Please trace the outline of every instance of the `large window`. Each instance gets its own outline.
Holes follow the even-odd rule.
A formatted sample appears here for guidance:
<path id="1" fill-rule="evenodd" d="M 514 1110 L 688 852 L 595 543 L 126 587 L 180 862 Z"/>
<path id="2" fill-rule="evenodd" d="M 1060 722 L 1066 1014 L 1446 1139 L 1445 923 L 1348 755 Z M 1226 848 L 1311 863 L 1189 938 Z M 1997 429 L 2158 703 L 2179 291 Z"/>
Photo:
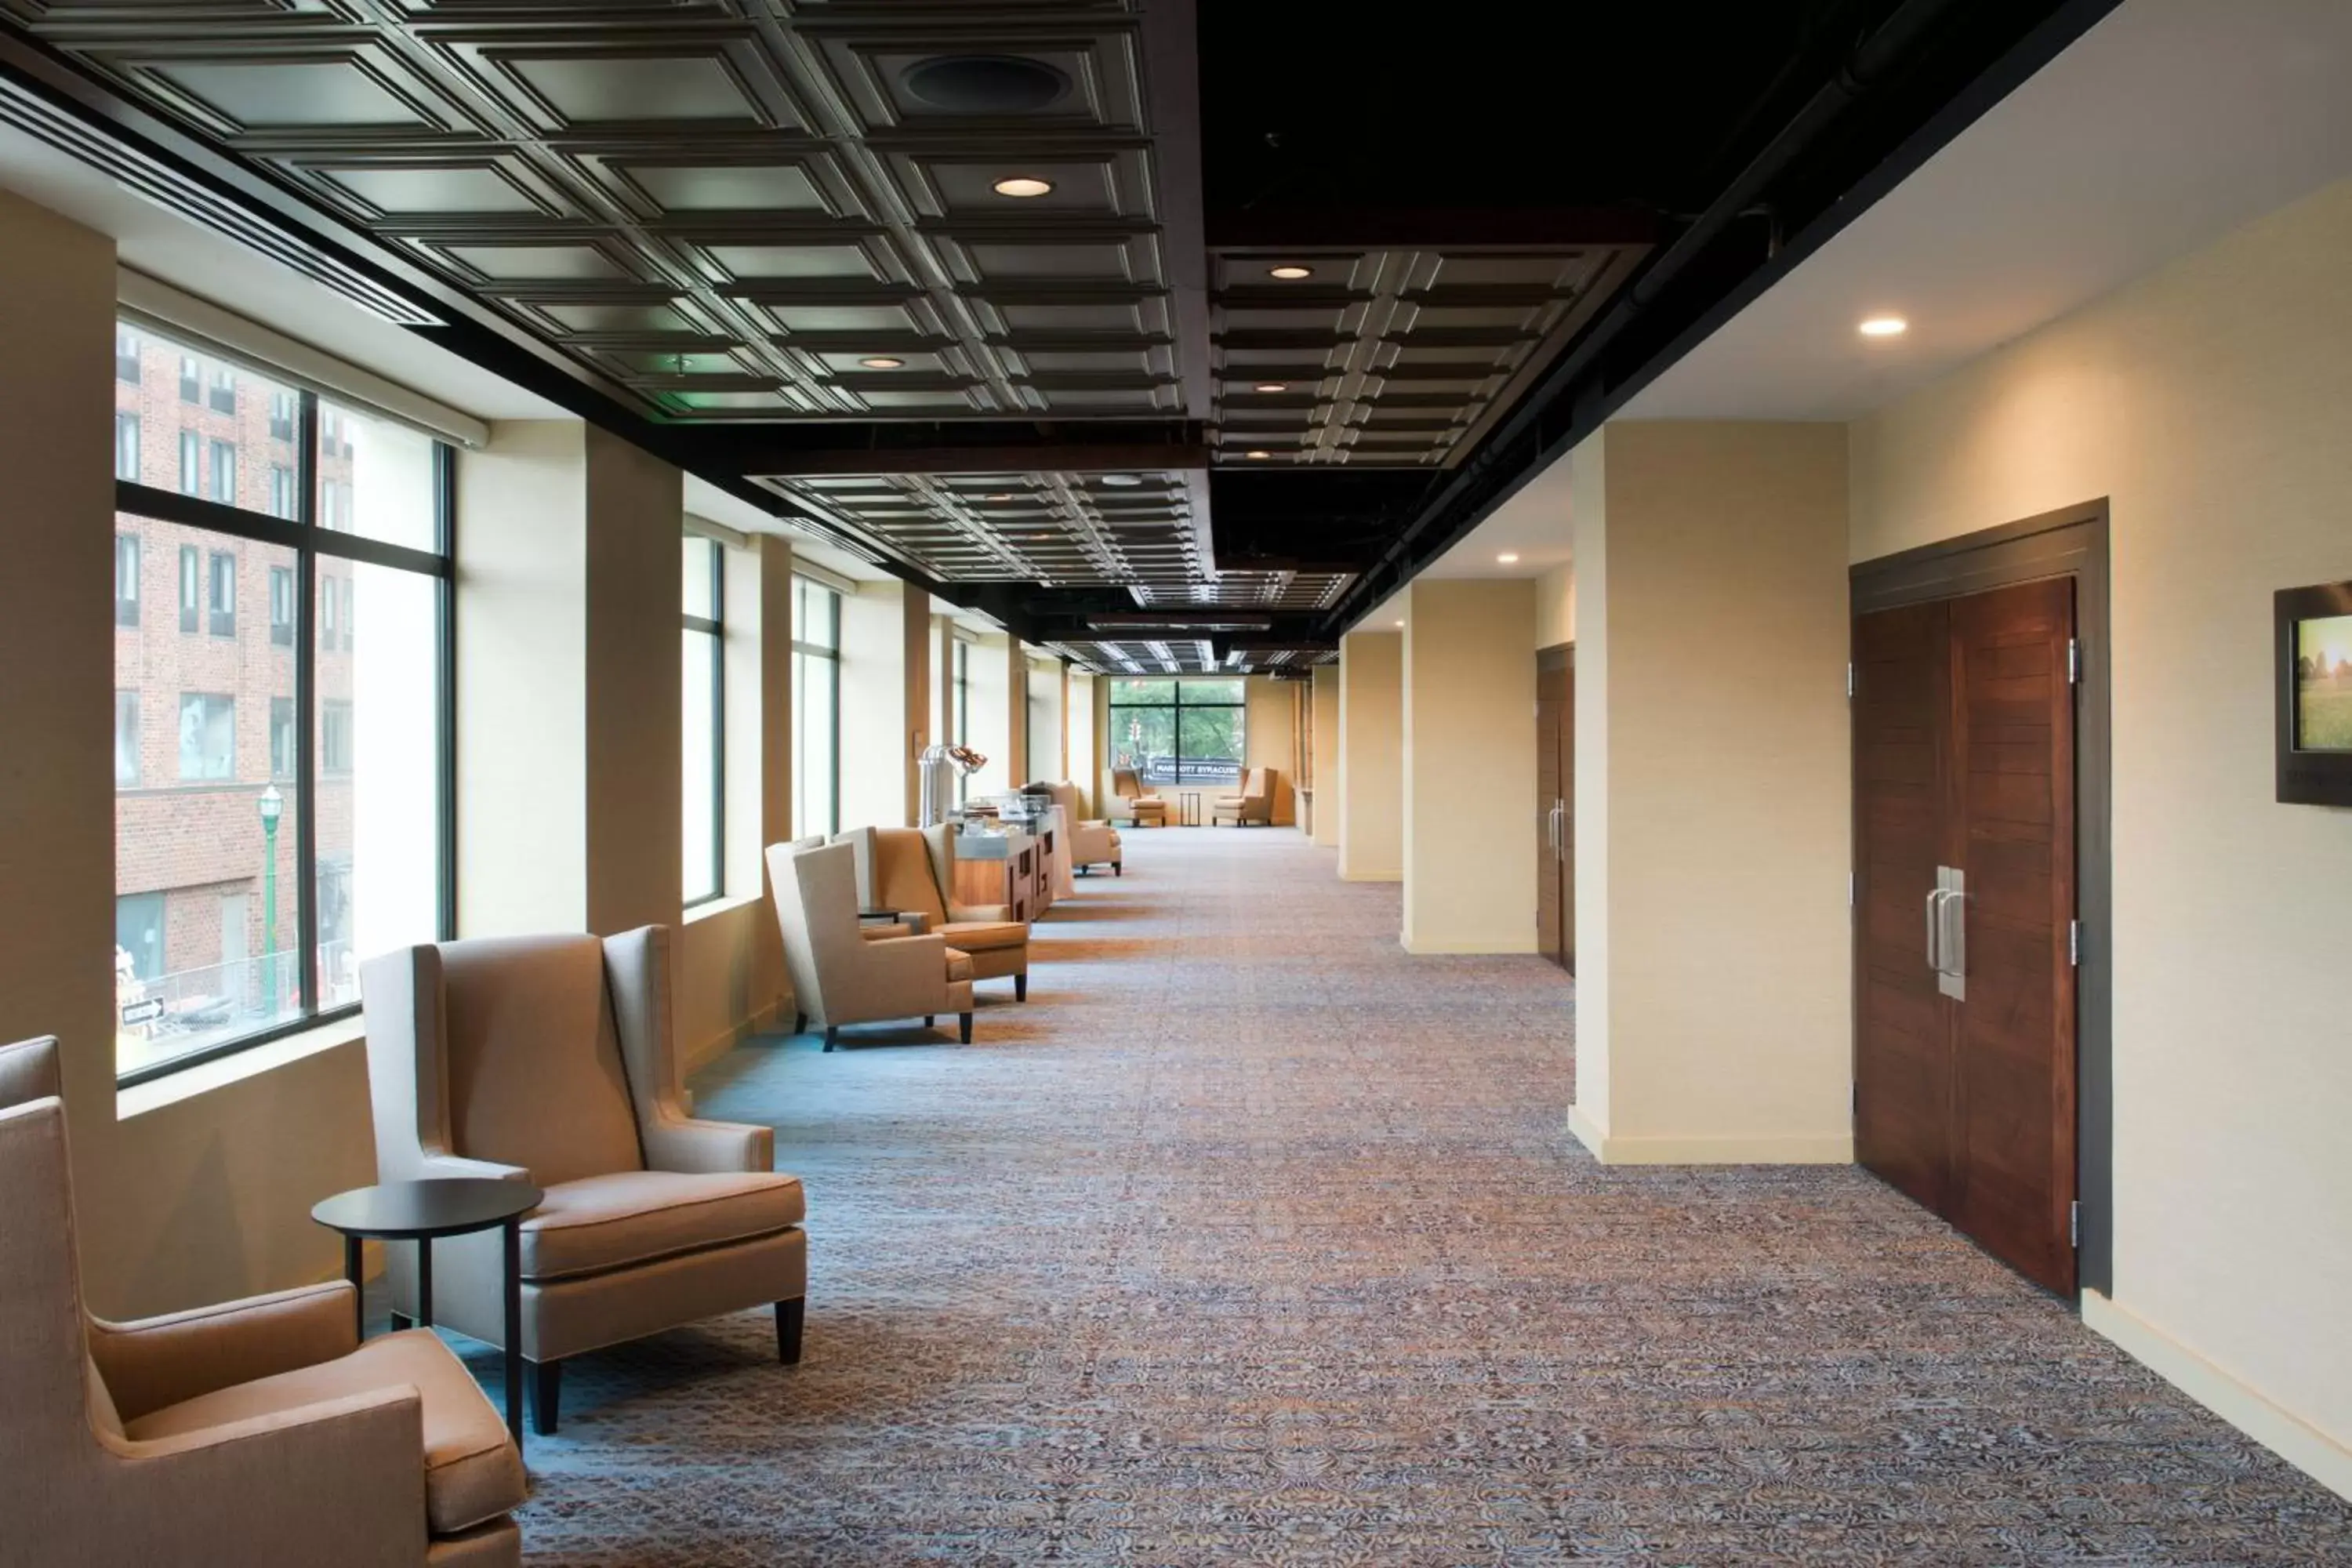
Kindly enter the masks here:
<path id="1" fill-rule="evenodd" d="M 838 595 L 806 577 L 796 577 L 793 660 L 794 836 L 838 833 L 840 643 Z"/>
<path id="2" fill-rule="evenodd" d="M 971 743 L 970 702 L 970 673 L 971 646 L 959 637 L 951 640 L 952 690 L 950 712 L 950 743 L 969 747 Z M 959 808 L 966 802 L 970 774 L 959 768 L 954 771 L 954 799 Z"/>
<path id="3" fill-rule="evenodd" d="M 1114 767 L 1134 769 L 1145 785 L 1204 785 L 1234 783 L 1242 776 L 1245 738 L 1244 681 L 1240 679 L 1115 679 L 1111 680 L 1109 748 Z"/>
<path id="4" fill-rule="evenodd" d="M 724 776 L 723 560 L 719 545 L 709 539 L 690 535 L 682 540 L 683 900 L 689 905 L 718 898 L 723 890 Z"/>
<path id="5" fill-rule="evenodd" d="M 199 358 L 179 345 L 126 330 L 118 339 L 118 416 L 138 412 L 156 429 L 139 453 L 119 442 L 117 502 L 116 836 L 118 1073 L 131 1083 L 354 1008 L 360 955 L 450 934 L 446 816 L 448 507 L 452 455 L 430 438 L 355 411 L 337 410 L 337 438 L 320 439 L 322 405 L 314 395 Z M 122 616 L 122 564 L 143 554 L 176 567 L 179 616 Z M 330 474 L 343 495 L 344 532 L 324 528 L 319 499 Z M 368 601 L 371 643 L 358 654 L 350 630 L 357 600 Z M 140 387 L 178 379 L 181 398 L 140 402 Z"/>

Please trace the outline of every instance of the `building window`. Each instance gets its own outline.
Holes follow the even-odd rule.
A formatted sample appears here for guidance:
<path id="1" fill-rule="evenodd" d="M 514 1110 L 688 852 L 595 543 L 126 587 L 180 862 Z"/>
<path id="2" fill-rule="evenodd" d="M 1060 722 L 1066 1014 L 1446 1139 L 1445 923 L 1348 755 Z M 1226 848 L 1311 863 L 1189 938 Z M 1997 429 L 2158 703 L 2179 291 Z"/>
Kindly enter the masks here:
<path id="1" fill-rule="evenodd" d="M 226 694 L 184 693 L 180 700 L 179 775 L 184 782 L 215 782 L 233 778 L 235 771 L 235 699 Z"/>
<path id="2" fill-rule="evenodd" d="M 1146 785 L 1187 785 L 1231 784 L 1241 778 L 1245 752 L 1244 681 L 1235 677 L 1194 679 L 1117 678 L 1111 680 L 1109 747 L 1114 768 L 1132 768 Z"/>
<path id="3" fill-rule="evenodd" d="M 683 891 L 687 905 L 719 898 L 723 890 L 724 836 L 724 629 L 723 557 L 720 546 L 710 539 L 688 535 L 682 542 Z"/>
<path id="4" fill-rule="evenodd" d="M 320 755 L 320 769 L 324 773 L 349 774 L 353 769 L 352 732 L 353 710 L 352 702 L 346 700 L 331 699 L 322 703 Z"/>
<path id="5" fill-rule="evenodd" d="M 951 643 L 952 690 L 950 717 L 951 744 L 970 746 L 970 675 L 971 646 L 956 637 Z M 965 803 L 969 784 L 969 774 L 960 768 L 954 773 L 954 797 L 959 807 Z"/>
<path id="6" fill-rule="evenodd" d="M 142 379 L 141 362 L 141 343 L 137 335 L 129 329 L 118 327 L 116 358 L 116 374 L 119 381 L 132 384 L 138 384 Z"/>
<path id="7" fill-rule="evenodd" d="M 273 645 L 292 647 L 295 639 L 294 633 L 296 592 L 293 570 L 287 567 L 272 567 L 269 571 L 270 641 Z"/>
<path id="8" fill-rule="evenodd" d="M 115 537 L 114 594 L 115 603 L 115 624 L 120 626 L 136 626 L 140 618 L 140 538 L 134 533 L 118 533 Z"/>
<path id="9" fill-rule="evenodd" d="M 793 713 L 793 755 L 795 837 L 838 832 L 839 763 L 840 603 L 837 594 L 809 578 L 795 578 L 794 636 L 792 667 Z"/>
<path id="10" fill-rule="evenodd" d="M 215 438 L 210 441 L 210 499 L 224 504 L 234 505 L 236 501 L 236 448 L 231 441 Z"/>
<path id="11" fill-rule="evenodd" d="M 180 630 L 184 634 L 194 634 L 199 629 L 201 608 L 201 551 L 194 545 L 182 545 L 179 552 L 179 588 Z"/>
<path id="12" fill-rule="evenodd" d="M 217 412 L 234 415 L 236 409 L 236 396 L 234 373 L 226 367 L 215 366 L 213 372 L 210 392 L 210 406 Z"/>
<path id="13" fill-rule="evenodd" d="M 140 693 L 134 689 L 116 689 L 114 709 L 114 772 L 117 789 L 135 787 L 139 784 L 142 773 L 142 741 L 140 721 Z"/>
<path id="14" fill-rule="evenodd" d="M 217 637 L 236 637 L 236 556 L 226 551 L 214 551 L 209 555 L 208 629 L 211 636 Z"/>
<path id="15" fill-rule="evenodd" d="M 314 426 L 316 396 L 244 370 L 226 373 L 172 344 L 158 351 L 181 358 L 186 402 L 254 409 L 255 419 L 184 433 L 181 489 L 118 480 L 116 531 L 137 549 L 178 550 L 181 626 L 222 640 L 157 660 L 131 637 L 117 658 L 118 1077 L 135 1083 L 357 1007 L 357 955 L 454 935 L 448 869 L 448 508 L 454 456 L 445 446 L 361 410 L 338 410 L 341 505 L 401 531 L 356 539 L 331 531 L 291 441 Z M 178 724 L 176 779 L 169 729 L 159 731 L 153 769 L 139 770 L 142 711 Z M 370 603 L 368 655 L 321 658 L 330 642 L 347 655 L 359 599 Z M 272 469 L 268 487 L 239 498 L 240 455 Z M 267 592 L 266 615 L 238 616 L 239 577 Z M 372 750 L 356 746 L 364 712 Z"/>
<path id="16" fill-rule="evenodd" d="M 140 478 L 140 420 L 138 415 L 131 413 L 118 413 L 115 417 L 115 479 L 137 481 Z"/>
<path id="17" fill-rule="evenodd" d="M 270 706 L 270 735 L 271 777 L 275 780 L 290 779 L 295 773 L 298 752 L 295 703 L 291 698 L 272 697 Z"/>

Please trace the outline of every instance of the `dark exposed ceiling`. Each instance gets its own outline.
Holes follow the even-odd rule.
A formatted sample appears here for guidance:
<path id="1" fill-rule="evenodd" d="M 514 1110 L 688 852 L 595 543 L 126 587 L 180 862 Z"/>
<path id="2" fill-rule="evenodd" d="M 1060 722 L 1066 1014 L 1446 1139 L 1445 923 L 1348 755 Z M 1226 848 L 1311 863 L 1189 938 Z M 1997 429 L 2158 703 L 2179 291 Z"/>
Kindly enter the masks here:
<path id="1" fill-rule="evenodd" d="M 1470 0 L 1411 9 L 1286 0 L 0 0 L 0 117 L 722 486 L 1097 668 L 1298 668 L 1704 331 L 2109 8 L 2116 0 L 1748 0 L 1740 5 Z M 1049 187 L 1030 197 L 998 193 L 1008 175 Z"/>

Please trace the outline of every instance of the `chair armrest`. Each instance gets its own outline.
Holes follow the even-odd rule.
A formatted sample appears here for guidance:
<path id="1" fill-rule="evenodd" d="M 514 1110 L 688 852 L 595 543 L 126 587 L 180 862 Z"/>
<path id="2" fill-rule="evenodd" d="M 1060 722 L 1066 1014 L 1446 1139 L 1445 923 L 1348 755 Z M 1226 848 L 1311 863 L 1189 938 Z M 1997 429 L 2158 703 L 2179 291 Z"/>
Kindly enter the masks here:
<path id="1" fill-rule="evenodd" d="M 950 906 L 949 921 L 979 923 L 996 922 L 1011 922 L 1013 919 L 1012 906 L 999 904 L 981 906 Z"/>
<path id="2" fill-rule="evenodd" d="M 774 1169 L 772 1128 L 765 1126 L 684 1118 L 664 1120 L 645 1127 L 642 1133 L 646 1167 L 651 1170 L 685 1173 L 765 1173 Z"/>
<path id="3" fill-rule="evenodd" d="M 425 1156 L 412 1174 L 398 1179 L 407 1180 L 478 1179 L 511 1181 L 528 1184 L 531 1178 L 529 1171 L 523 1167 L 443 1153 L 433 1153 Z"/>
<path id="4" fill-rule="evenodd" d="M 912 924 L 901 921 L 886 924 L 864 925 L 859 928 L 862 939 L 870 942 L 894 939 L 912 935 L 920 934 Z"/>
<path id="5" fill-rule="evenodd" d="M 337 1359 L 358 1348 L 352 1286 L 338 1281 L 124 1323 L 89 1320 L 89 1351 L 121 1417 L 127 1421 L 217 1390 Z"/>
<path id="6" fill-rule="evenodd" d="M 858 977 L 859 997 L 873 1016 L 887 1016 L 902 1006 L 908 1015 L 943 1011 L 947 986 L 945 938 L 933 934 L 887 940 L 868 944 L 866 951 L 868 960 Z"/>

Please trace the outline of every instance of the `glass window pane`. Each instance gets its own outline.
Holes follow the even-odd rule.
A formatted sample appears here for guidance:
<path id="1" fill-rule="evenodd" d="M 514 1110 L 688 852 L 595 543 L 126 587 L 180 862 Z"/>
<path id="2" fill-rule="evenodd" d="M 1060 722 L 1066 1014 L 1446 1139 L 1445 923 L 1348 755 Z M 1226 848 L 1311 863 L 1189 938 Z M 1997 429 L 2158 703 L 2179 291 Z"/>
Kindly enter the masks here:
<path id="1" fill-rule="evenodd" d="M 1181 710 L 1179 744 L 1182 782 L 1196 784 L 1223 784 L 1238 781 L 1242 773 L 1244 709 L 1239 707 L 1186 708 Z"/>
<path id="2" fill-rule="evenodd" d="M 1181 682 L 1181 700 L 1187 706 L 1221 703 L 1240 704 L 1244 701 L 1244 681 L 1241 679 L 1213 678 L 1194 679 L 1189 679 Z"/>
<path id="3" fill-rule="evenodd" d="M 715 795 L 719 779 L 719 720 L 716 672 L 720 639 L 714 634 L 688 628 L 682 631 L 682 740 L 683 897 L 688 904 L 719 895 L 721 886 L 718 837 L 719 818 Z"/>
<path id="4" fill-rule="evenodd" d="M 318 453 L 319 527 L 438 553 L 440 547 L 433 440 L 407 426 L 323 402 L 320 403 Z"/>
<path id="5" fill-rule="evenodd" d="M 1173 784 L 1180 782 L 1176 747 L 1176 712 L 1173 709 L 1150 706 L 1114 705 L 1110 710 L 1111 732 L 1109 747 L 1114 768 L 1134 769 L 1145 784 Z"/>
<path id="6" fill-rule="evenodd" d="M 439 579 L 366 563 L 337 563 L 354 606 L 367 609 L 371 634 L 363 645 L 347 638 L 317 651 L 316 800 L 319 1004 L 323 1010 L 358 1000 L 357 966 L 362 957 L 438 937 L 442 797 L 439 657 Z"/>
<path id="7" fill-rule="evenodd" d="M 294 700 L 294 650 L 271 643 L 265 617 L 234 616 L 237 597 L 263 600 L 273 570 L 292 571 L 295 553 L 283 548 L 121 513 L 114 527 L 159 559 L 183 561 L 183 603 L 202 610 L 213 636 L 185 637 L 170 616 L 149 616 L 115 633 L 118 1068 L 128 1072 L 294 1018 L 299 1005 L 295 780 L 271 781 L 273 706 Z M 173 367 L 166 358 L 158 378 L 168 383 Z"/>
<path id="8" fill-rule="evenodd" d="M 719 618 L 716 577 L 719 557 L 719 546 L 711 540 L 689 536 L 682 539 L 682 610 L 685 615 L 712 621 Z"/>
<path id="9" fill-rule="evenodd" d="M 1148 679 L 1116 678 L 1111 682 L 1110 701 L 1114 704 L 1138 703 L 1171 704 L 1176 700 L 1176 680 L 1165 679 Z"/>
<path id="10" fill-rule="evenodd" d="M 793 784 L 795 837 L 838 831 L 835 703 L 837 662 L 823 655 L 796 651 L 793 657 Z"/>
<path id="11" fill-rule="evenodd" d="M 117 477 L 160 489 L 174 489 L 256 512 L 272 511 L 269 475 L 274 466 L 290 468 L 295 461 L 291 430 L 279 436 L 269 415 L 274 398 L 293 402 L 296 393 L 247 370 L 202 363 L 168 341 L 125 333 L 118 338 L 117 421 Z M 119 373 L 124 352 L 136 355 L 146 374 L 123 377 Z M 146 390 L 172 388 L 176 378 L 181 395 Z"/>

